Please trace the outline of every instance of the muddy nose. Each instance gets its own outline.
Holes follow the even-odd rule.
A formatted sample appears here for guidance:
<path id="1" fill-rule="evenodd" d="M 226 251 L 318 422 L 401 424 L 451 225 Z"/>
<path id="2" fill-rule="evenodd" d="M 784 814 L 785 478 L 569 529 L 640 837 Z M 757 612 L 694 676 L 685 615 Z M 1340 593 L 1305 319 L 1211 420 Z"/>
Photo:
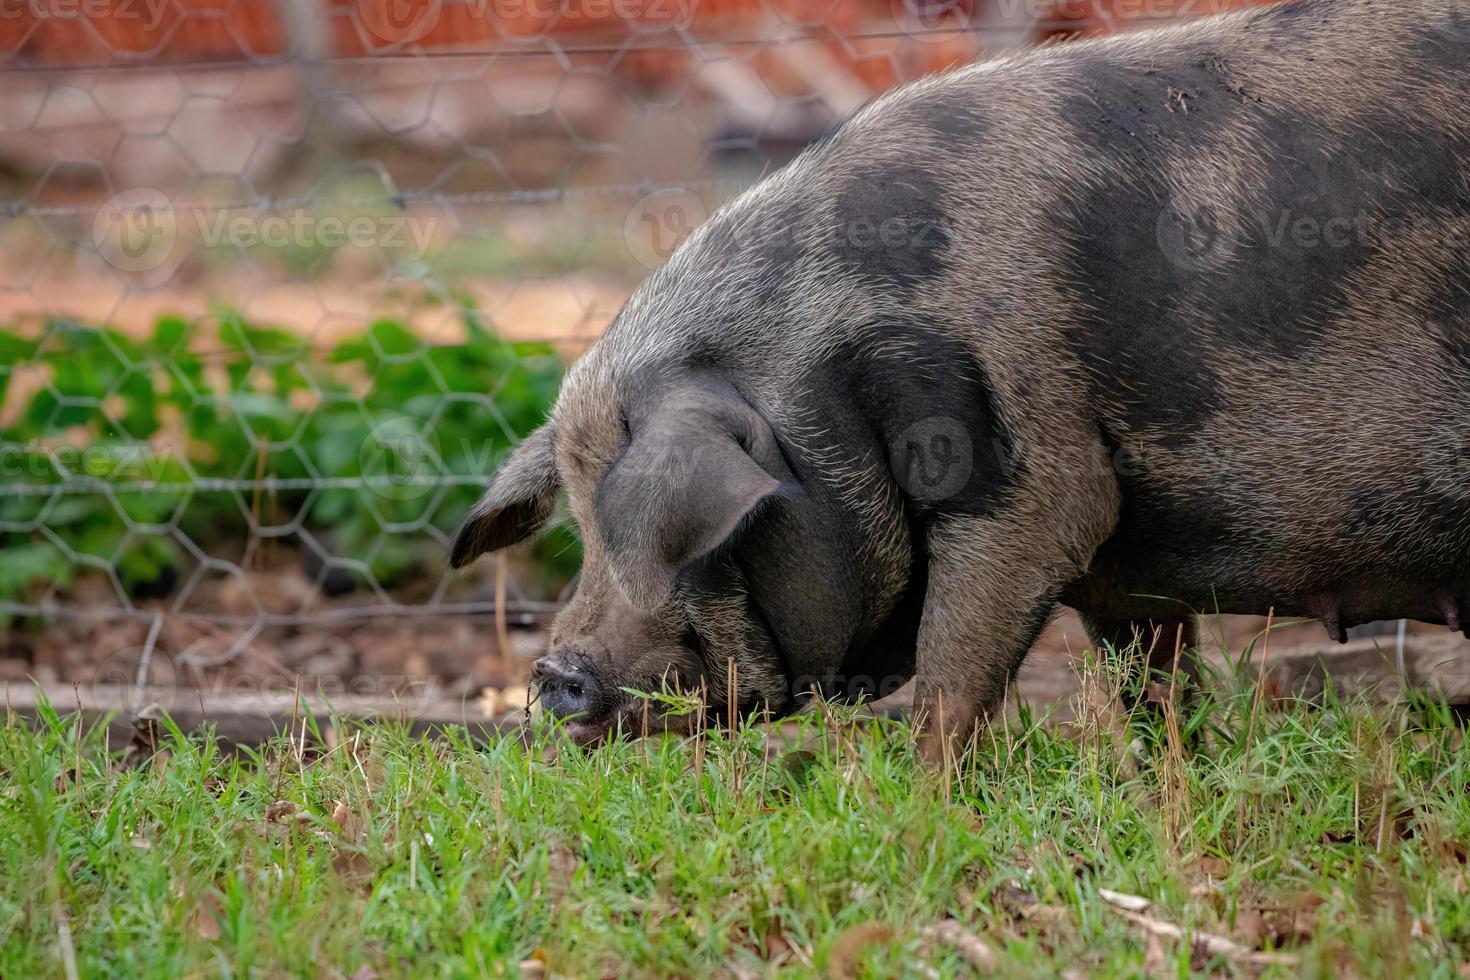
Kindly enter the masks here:
<path id="1" fill-rule="evenodd" d="M 590 673 L 572 666 L 553 655 L 539 659 L 533 666 L 532 677 L 541 706 L 554 717 L 564 718 L 588 713 L 601 697 L 601 687 Z"/>

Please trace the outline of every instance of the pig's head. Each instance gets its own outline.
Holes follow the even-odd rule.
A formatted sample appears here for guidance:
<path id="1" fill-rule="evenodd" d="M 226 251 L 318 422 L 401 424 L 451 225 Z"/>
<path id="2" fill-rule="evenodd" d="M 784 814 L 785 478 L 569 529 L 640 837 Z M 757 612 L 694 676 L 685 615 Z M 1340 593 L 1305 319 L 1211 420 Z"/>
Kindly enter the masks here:
<path id="1" fill-rule="evenodd" d="M 660 711 L 660 703 L 629 694 L 673 689 L 706 694 L 706 721 L 726 723 L 732 703 L 741 718 L 764 709 L 776 717 L 796 709 L 813 686 L 837 698 L 873 692 L 871 667 L 856 684 L 837 676 L 872 663 L 853 650 L 879 650 L 887 679 L 902 671 L 917 623 L 917 604 L 903 616 L 899 593 L 912 590 L 906 545 L 886 549 L 902 567 L 889 577 L 888 595 L 871 594 L 871 553 L 861 568 L 855 520 L 810 478 L 804 481 L 767 418 L 719 373 L 683 370 L 616 381 L 594 348 L 571 372 L 549 420 L 513 453 L 466 519 L 452 547 L 454 567 L 527 537 L 547 521 L 561 492 L 581 530 L 585 556 L 575 595 L 553 624 L 548 652 L 532 669 L 539 709 L 564 720 L 572 737 L 590 743 L 613 731 L 687 730 L 694 717 Z"/>

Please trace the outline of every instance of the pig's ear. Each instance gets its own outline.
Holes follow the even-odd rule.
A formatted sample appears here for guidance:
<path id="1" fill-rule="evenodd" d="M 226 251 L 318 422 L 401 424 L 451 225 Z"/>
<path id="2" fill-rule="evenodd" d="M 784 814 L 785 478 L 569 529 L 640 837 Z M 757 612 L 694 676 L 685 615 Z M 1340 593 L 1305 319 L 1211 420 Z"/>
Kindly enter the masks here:
<path id="1" fill-rule="evenodd" d="M 706 411 L 707 406 L 680 401 L 639 426 L 626 449 L 600 482 L 594 500 L 597 523 L 607 548 L 610 571 L 627 598 L 639 609 L 653 609 L 666 600 L 680 568 L 722 546 L 780 485 L 750 454 L 749 447 L 762 441 L 772 444 L 770 431 L 752 409 L 742 404 L 739 411 Z"/>
<path id="2" fill-rule="evenodd" d="M 498 470 L 489 488 L 471 510 L 456 535 L 451 548 L 450 564 L 457 569 L 487 552 L 505 547 L 528 537 L 543 525 L 554 509 L 558 487 L 552 447 L 552 429 L 544 425 L 527 437 Z"/>

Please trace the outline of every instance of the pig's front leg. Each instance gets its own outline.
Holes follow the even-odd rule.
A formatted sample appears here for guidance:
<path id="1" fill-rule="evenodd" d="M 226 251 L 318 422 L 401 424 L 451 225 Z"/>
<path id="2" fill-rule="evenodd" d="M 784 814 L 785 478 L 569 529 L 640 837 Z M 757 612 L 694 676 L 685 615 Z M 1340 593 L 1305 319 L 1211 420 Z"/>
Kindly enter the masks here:
<path id="1" fill-rule="evenodd" d="M 989 516 L 948 516 L 935 522 L 928 534 L 928 584 L 918 637 L 914 718 L 921 729 L 919 749 L 927 762 L 949 766 L 965 751 L 979 727 L 1002 703 L 1006 689 L 1038 634 L 1046 624 L 1064 587 L 1084 572 L 1095 550 L 1110 535 L 1117 516 L 1116 489 L 1109 480 L 1074 483 L 1070 493 L 1025 492 L 1017 503 Z"/>

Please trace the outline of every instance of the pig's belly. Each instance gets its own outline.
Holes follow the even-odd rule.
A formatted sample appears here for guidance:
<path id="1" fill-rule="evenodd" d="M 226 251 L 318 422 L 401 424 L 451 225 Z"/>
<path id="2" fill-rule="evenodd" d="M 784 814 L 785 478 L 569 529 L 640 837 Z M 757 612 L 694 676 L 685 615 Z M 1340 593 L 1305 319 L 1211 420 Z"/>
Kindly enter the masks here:
<path id="1" fill-rule="evenodd" d="M 1470 514 L 1434 512 L 1406 497 L 1369 528 L 1268 509 L 1242 515 L 1197 499 L 1191 507 L 1175 501 L 1127 500 L 1116 532 L 1098 549 L 1086 573 L 1065 590 L 1061 601 L 1093 617 L 1112 619 L 1163 618 L 1189 612 L 1265 615 L 1336 620 L 1343 626 L 1398 617 L 1451 625 L 1470 625 Z"/>

